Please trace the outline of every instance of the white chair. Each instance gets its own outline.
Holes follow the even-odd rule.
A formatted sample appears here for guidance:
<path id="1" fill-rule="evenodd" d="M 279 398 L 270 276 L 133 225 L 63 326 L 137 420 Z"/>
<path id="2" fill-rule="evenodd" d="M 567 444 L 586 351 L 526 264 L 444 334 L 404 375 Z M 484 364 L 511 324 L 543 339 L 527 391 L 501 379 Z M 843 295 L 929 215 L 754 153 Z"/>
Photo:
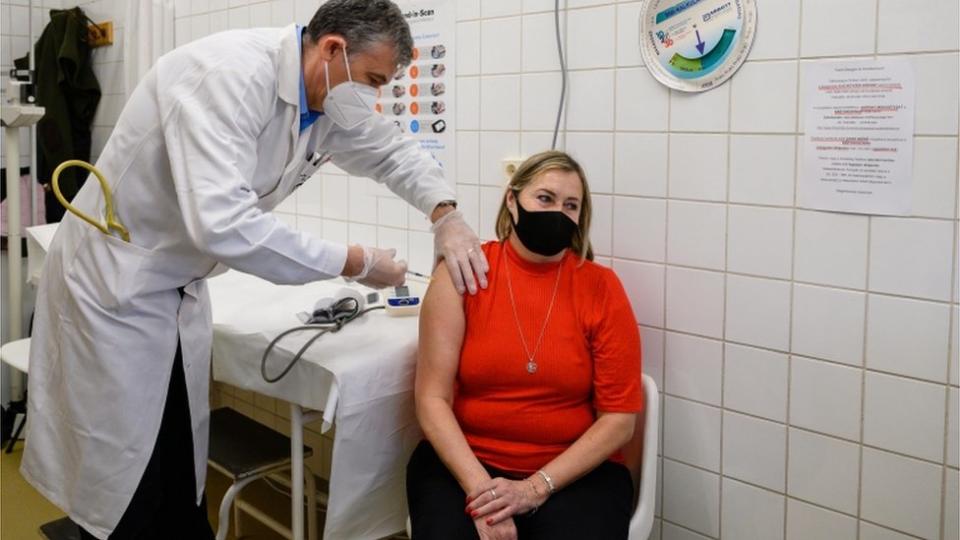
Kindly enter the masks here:
<path id="1" fill-rule="evenodd" d="M 634 492 L 636 500 L 636 506 L 630 523 L 628 540 L 648 540 L 653 527 L 656 496 L 657 470 L 657 456 L 659 433 L 659 392 L 655 382 L 649 375 L 643 374 L 642 383 L 644 399 L 644 414 L 638 417 L 633 437 L 623 448 L 625 461 L 634 482 Z M 411 522 L 408 516 L 406 524 L 407 537 L 411 537 Z"/>
<path id="2" fill-rule="evenodd" d="M 6 343 L 0 346 L 0 360 L 25 374 L 28 372 L 28 368 L 30 348 L 30 337 Z"/>
<path id="3" fill-rule="evenodd" d="M 630 524 L 629 533 L 629 540 L 647 540 L 653 527 L 656 496 L 657 472 L 657 456 L 659 432 L 659 392 L 655 382 L 649 375 L 643 374 L 642 381 L 644 400 L 644 413 L 638 418 L 633 438 L 623 448 L 625 462 L 633 477 L 637 502 Z"/>

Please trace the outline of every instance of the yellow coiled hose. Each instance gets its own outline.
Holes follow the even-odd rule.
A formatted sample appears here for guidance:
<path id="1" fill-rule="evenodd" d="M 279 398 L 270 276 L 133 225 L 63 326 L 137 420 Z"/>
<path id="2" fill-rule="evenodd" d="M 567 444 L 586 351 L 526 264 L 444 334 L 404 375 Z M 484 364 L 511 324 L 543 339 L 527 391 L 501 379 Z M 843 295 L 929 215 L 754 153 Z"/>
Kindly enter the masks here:
<path id="1" fill-rule="evenodd" d="M 95 227 L 105 234 L 112 236 L 116 233 L 126 242 L 130 242 L 130 236 L 128 230 L 115 216 L 111 191 L 107 182 L 100 171 L 94 166 L 82 160 L 69 160 L 60 164 L 54 171 L 52 177 L 52 188 L 57 199 L 67 210 Z M 78 166 L 91 172 L 98 178 L 105 200 L 105 224 L 85 214 L 68 202 L 59 189 L 58 180 L 62 171 L 72 166 Z"/>

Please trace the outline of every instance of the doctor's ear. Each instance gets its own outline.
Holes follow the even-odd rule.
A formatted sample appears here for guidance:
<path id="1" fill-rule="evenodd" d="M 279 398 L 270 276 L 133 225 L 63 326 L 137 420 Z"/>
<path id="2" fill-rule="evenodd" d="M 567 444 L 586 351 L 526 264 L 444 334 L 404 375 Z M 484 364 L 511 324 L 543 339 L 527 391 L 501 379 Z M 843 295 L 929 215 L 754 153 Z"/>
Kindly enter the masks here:
<path id="1" fill-rule="evenodd" d="M 334 59 L 339 54 L 344 54 L 346 47 L 346 41 L 344 37 L 339 34 L 327 34 L 320 37 L 316 44 L 319 49 L 321 58 L 328 62 Z"/>

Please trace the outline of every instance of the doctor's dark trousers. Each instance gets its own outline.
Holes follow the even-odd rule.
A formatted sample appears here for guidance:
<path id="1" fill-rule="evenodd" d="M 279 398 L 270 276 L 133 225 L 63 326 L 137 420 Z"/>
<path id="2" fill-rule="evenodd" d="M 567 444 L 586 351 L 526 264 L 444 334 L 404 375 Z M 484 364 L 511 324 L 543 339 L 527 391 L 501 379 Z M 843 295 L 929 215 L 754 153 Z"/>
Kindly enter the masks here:
<path id="1" fill-rule="evenodd" d="M 157 441 L 143 476 L 128 506 L 113 533 L 109 536 L 110 540 L 199 540 L 214 539 L 214 534 L 208 521 L 205 495 L 199 506 L 195 504 L 195 479 L 191 419 L 181 349 L 178 344 Z M 81 529 L 81 540 L 92 540 L 96 537 Z"/>

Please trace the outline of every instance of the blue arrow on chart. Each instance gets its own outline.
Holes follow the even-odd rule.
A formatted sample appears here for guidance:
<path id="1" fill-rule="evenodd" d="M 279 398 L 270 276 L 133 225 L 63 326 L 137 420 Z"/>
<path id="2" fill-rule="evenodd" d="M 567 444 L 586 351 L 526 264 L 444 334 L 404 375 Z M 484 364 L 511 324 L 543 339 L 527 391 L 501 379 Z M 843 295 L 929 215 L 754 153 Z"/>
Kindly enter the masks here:
<path id="1" fill-rule="evenodd" d="M 696 47 L 700 53 L 702 55 L 704 51 L 705 44 L 701 39 L 699 34 L 699 30 L 695 30 L 697 39 L 697 42 Z"/>

